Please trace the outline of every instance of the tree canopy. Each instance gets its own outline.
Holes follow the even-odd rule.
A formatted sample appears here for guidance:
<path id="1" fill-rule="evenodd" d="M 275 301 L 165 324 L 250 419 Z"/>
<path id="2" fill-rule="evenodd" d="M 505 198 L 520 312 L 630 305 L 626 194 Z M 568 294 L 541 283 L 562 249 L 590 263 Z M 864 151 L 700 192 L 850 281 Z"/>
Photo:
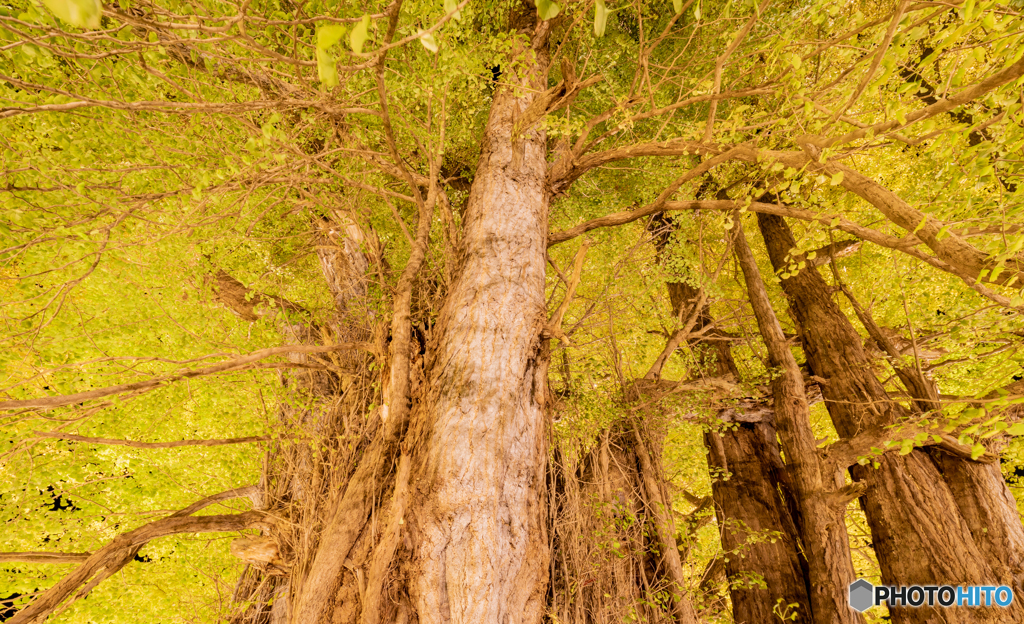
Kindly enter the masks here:
<path id="1" fill-rule="evenodd" d="M 416 459 L 417 409 L 444 403 L 433 359 L 459 316 L 448 311 L 487 237 L 471 227 L 503 207 L 472 204 L 504 183 L 483 175 L 502 157 L 491 139 L 504 97 L 523 103 L 507 123 L 509 189 L 536 148 L 542 161 L 545 324 L 507 326 L 507 333 L 542 337 L 537 402 L 544 406 L 551 562 L 543 613 L 558 623 L 587 585 L 650 546 L 665 519 L 634 525 L 610 503 L 589 526 L 558 515 L 572 474 L 583 484 L 592 453 L 615 446 L 615 423 L 638 423 L 659 476 L 664 502 L 683 577 L 628 599 L 595 595 L 588 607 L 613 621 L 651 618 L 685 592 L 699 621 L 732 622 L 730 588 L 764 585 L 762 578 L 721 575 L 722 562 L 744 554 L 722 543 L 729 519 L 714 510 L 708 438 L 741 427 L 721 414 L 776 406 L 789 352 L 811 404 L 808 422 L 824 476 L 935 446 L 969 462 L 998 462 L 1014 497 L 1024 468 L 1023 426 L 1014 406 L 1023 401 L 1024 221 L 1024 9 L 1019 1 L 625 0 L 403 0 L 342 4 L 317 0 L 194 1 L 4 0 L 0 5 L 0 361 L 3 365 L 0 509 L 0 621 L 14 617 L 121 534 L 140 534 L 42 613 L 63 622 L 240 620 L 266 597 L 238 580 L 305 579 L 333 510 L 375 439 L 412 420 L 386 454 L 390 484 L 371 494 L 374 539 L 402 530 L 400 454 Z M 906 417 L 858 437 L 842 433 L 806 325 L 791 285 L 814 270 L 828 299 L 852 322 L 873 376 Z M 854 573 L 870 580 L 884 579 L 863 507 L 844 506 Z M 276 535 L 281 555 L 257 561 L 229 553 L 230 535 Z M 795 246 L 774 255 L 754 215 L 784 217 Z M 748 267 L 757 268 L 786 347 L 771 344 Z M 479 279 L 529 283 L 526 264 L 482 270 Z M 568 527 L 588 527 L 586 554 L 556 537 Z M 368 579 L 394 584 L 394 550 Z M 358 588 L 337 604 L 370 604 L 361 567 Z M 778 529 L 749 532 L 748 543 L 775 541 Z M 530 201 L 526 192 L 510 191 L 503 202 Z M 330 427 L 317 415 L 345 411 Z M 643 479 L 647 451 L 632 469 Z M 785 464 L 793 462 L 780 424 Z M 531 253 L 512 242 L 509 257 Z"/>

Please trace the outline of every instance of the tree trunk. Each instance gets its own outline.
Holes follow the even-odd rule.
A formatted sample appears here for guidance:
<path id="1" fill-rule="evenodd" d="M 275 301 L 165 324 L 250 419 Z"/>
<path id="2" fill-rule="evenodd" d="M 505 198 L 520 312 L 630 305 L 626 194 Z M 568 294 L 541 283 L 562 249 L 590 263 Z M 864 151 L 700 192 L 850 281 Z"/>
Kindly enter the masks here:
<path id="1" fill-rule="evenodd" d="M 878 468 L 856 465 L 849 470 L 855 481 L 866 483 L 867 489 L 862 500 L 885 585 L 989 585 L 998 580 L 997 569 L 976 543 L 951 491 L 928 452 L 916 450 L 904 456 L 888 453 L 877 459 Z M 891 400 L 875 376 L 854 328 L 830 297 L 831 290 L 813 267 L 808 267 L 782 281 L 811 371 L 825 380 L 821 387 L 831 418 L 841 438 L 848 439 L 863 433 L 881 433 L 884 427 L 908 415 L 903 407 Z M 894 623 L 942 622 L 949 618 L 962 623 L 993 621 L 1018 622 L 1024 619 L 1024 613 L 1016 602 L 1008 609 L 953 609 L 897 607 L 890 610 Z M 759 214 L 758 219 L 773 266 L 778 272 L 789 265 L 788 253 L 796 244 L 782 217 Z"/>
<path id="2" fill-rule="evenodd" d="M 545 498 L 547 349 L 539 336 L 546 322 L 545 283 L 548 206 L 545 133 L 519 125 L 536 94 L 547 89 L 546 23 L 540 23 L 534 36 L 532 49 L 522 50 L 525 66 L 518 77 L 507 73 L 494 97 L 464 221 L 463 265 L 436 322 L 436 345 L 428 353 L 428 394 L 413 409 L 409 448 L 415 451 L 412 503 L 406 517 L 413 552 L 404 570 L 420 624 L 509 624 L 541 622 L 546 596 L 548 553 Z"/>
<path id="3" fill-rule="evenodd" d="M 734 623 L 739 624 L 754 624 L 774 621 L 776 610 L 810 614 L 806 562 L 800 555 L 799 535 L 790 507 L 794 503 L 784 498 L 786 476 L 774 425 L 769 419 L 758 422 L 726 424 L 721 431 L 708 430 L 704 435 L 714 503 L 723 549 L 726 554 L 725 569 L 730 589 Z M 710 339 L 716 375 L 739 381 L 740 376 L 727 341 L 721 340 L 721 333 L 712 330 L 701 333 Z M 699 291 L 685 282 L 667 284 L 674 316 L 700 302 Z M 703 305 L 693 331 L 701 331 L 714 323 L 709 306 Z"/>
<path id="4" fill-rule="evenodd" d="M 316 548 L 318 531 L 308 530 L 321 524 L 330 493 L 346 480 L 355 451 L 348 448 L 349 440 L 359 438 L 367 421 L 361 416 L 372 399 L 369 380 L 358 378 L 366 362 L 366 354 L 353 351 L 339 353 L 332 358 L 334 370 L 303 371 L 281 377 L 290 397 L 281 407 L 279 417 L 288 431 L 304 433 L 297 440 L 280 442 L 271 446 L 261 475 L 257 509 L 270 509 L 293 520 L 275 527 L 275 538 L 292 562 Z M 285 310 L 293 313 L 306 312 L 298 306 L 278 297 L 270 297 L 249 289 L 221 270 L 216 277 L 216 298 L 244 319 L 255 320 L 265 314 L 277 314 L 279 330 L 293 343 L 318 344 L 329 334 L 334 343 L 362 341 L 369 339 L 366 274 L 368 263 L 362 249 L 365 241 L 361 230 L 342 212 L 337 211 L 333 223 L 319 222 L 314 241 L 322 275 L 336 305 L 326 327 L 315 326 L 278 313 Z M 232 624 L 269 621 L 273 624 L 283 624 L 288 619 L 289 590 L 296 584 L 267 566 L 250 563 L 242 572 L 232 600 L 239 608 L 229 617 Z M 306 355 L 294 354 L 288 356 L 292 362 L 312 363 Z"/>
<path id="5" fill-rule="evenodd" d="M 854 578 L 844 517 L 845 506 L 850 499 L 843 490 L 833 491 L 831 480 L 822 474 L 810 425 L 809 411 L 802 376 L 770 303 L 759 269 L 749 248 L 737 213 L 734 217 L 735 253 L 743 273 L 749 298 L 768 352 L 770 365 L 780 371 L 772 383 L 775 412 L 781 446 L 786 456 L 788 472 L 798 512 L 798 520 L 807 560 L 812 622 L 819 624 L 831 624 L 863 622 L 862 617 L 847 606 L 845 591 Z"/>
<path id="6" fill-rule="evenodd" d="M 768 423 L 741 423 L 737 427 L 721 434 L 710 430 L 704 437 L 708 452 L 708 463 L 713 472 L 712 490 L 723 547 L 727 557 L 725 565 L 733 608 L 733 619 L 736 624 L 755 624 L 774 621 L 777 604 L 782 610 L 791 605 L 790 612 L 809 614 L 809 602 L 805 562 L 801 559 L 796 526 L 780 492 L 779 474 L 786 469 L 782 464 L 774 427 Z"/>
<path id="7" fill-rule="evenodd" d="M 999 584 L 1021 589 L 1024 578 L 1024 526 L 1021 522 L 1015 499 L 1006 484 L 999 465 L 974 462 L 957 457 L 936 448 L 928 448 L 928 452 L 940 470 L 976 542 L 992 564 Z M 862 308 L 848 288 L 841 286 L 866 330 L 879 349 L 890 356 L 890 363 L 913 400 L 911 408 L 917 415 L 941 409 L 940 392 L 935 382 L 918 369 L 901 365 L 900 354 L 890 339 L 876 324 L 868 311 Z M 991 439 L 986 442 L 990 450 L 997 450 L 1002 441 L 998 439 Z M 997 398 L 997 393 L 987 398 Z"/>

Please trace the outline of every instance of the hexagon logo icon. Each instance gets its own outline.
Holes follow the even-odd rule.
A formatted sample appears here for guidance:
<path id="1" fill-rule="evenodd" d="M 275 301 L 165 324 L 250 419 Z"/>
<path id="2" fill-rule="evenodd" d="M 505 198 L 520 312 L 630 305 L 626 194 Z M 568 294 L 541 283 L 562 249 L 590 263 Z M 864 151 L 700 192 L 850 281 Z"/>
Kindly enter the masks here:
<path id="1" fill-rule="evenodd" d="M 849 585 L 849 601 L 850 607 L 859 612 L 863 612 L 873 606 L 873 585 L 869 582 L 863 579 L 859 579 Z"/>

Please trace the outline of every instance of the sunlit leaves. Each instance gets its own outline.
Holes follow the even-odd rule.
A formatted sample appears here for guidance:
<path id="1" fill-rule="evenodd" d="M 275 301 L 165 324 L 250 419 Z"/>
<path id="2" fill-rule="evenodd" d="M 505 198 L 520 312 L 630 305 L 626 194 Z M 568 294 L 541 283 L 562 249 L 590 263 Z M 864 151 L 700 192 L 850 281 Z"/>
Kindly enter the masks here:
<path id="1" fill-rule="evenodd" d="M 537 0 L 537 6 L 538 12 L 542 20 L 548 20 L 552 19 L 558 15 L 560 11 L 559 5 L 550 0 Z"/>
<path id="2" fill-rule="evenodd" d="M 99 0 L 43 0 L 44 4 L 60 19 L 73 26 L 84 28 L 99 28 L 102 10 L 102 6 Z"/>
<path id="3" fill-rule="evenodd" d="M 368 30 L 371 20 L 370 15 L 364 15 L 353 29 L 350 35 L 350 44 L 353 51 L 357 54 L 361 54 L 364 45 L 368 38 Z"/>

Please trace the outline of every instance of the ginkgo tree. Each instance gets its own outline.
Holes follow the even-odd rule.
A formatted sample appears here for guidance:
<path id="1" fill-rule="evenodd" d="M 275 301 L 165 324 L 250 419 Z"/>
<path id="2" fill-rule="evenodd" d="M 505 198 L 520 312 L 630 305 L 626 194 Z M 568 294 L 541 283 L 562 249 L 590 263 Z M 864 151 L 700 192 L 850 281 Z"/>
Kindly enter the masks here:
<path id="1" fill-rule="evenodd" d="M 1024 230 L 1020 191 L 1024 20 L 1016 2 L 539 1 L 430 0 L 344 6 L 318 0 L 231 3 L 69 0 L 8 0 L 0 9 L 1 158 L 4 423 L 5 620 L 141 619 L 322 622 L 806 621 L 820 623 L 873 621 L 846 605 L 846 586 L 859 575 L 890 585 L 1020 585 L 1024 575 L 1024 527 L 999 459 L 1012 471 L 1018 459 Z M 956 621 L 1021 621 L 1020 604 L 1000 611 L 957 609 Z M 938 607 L 900 608 L 887 613 L 896 622 L 935 622 Z"/>

